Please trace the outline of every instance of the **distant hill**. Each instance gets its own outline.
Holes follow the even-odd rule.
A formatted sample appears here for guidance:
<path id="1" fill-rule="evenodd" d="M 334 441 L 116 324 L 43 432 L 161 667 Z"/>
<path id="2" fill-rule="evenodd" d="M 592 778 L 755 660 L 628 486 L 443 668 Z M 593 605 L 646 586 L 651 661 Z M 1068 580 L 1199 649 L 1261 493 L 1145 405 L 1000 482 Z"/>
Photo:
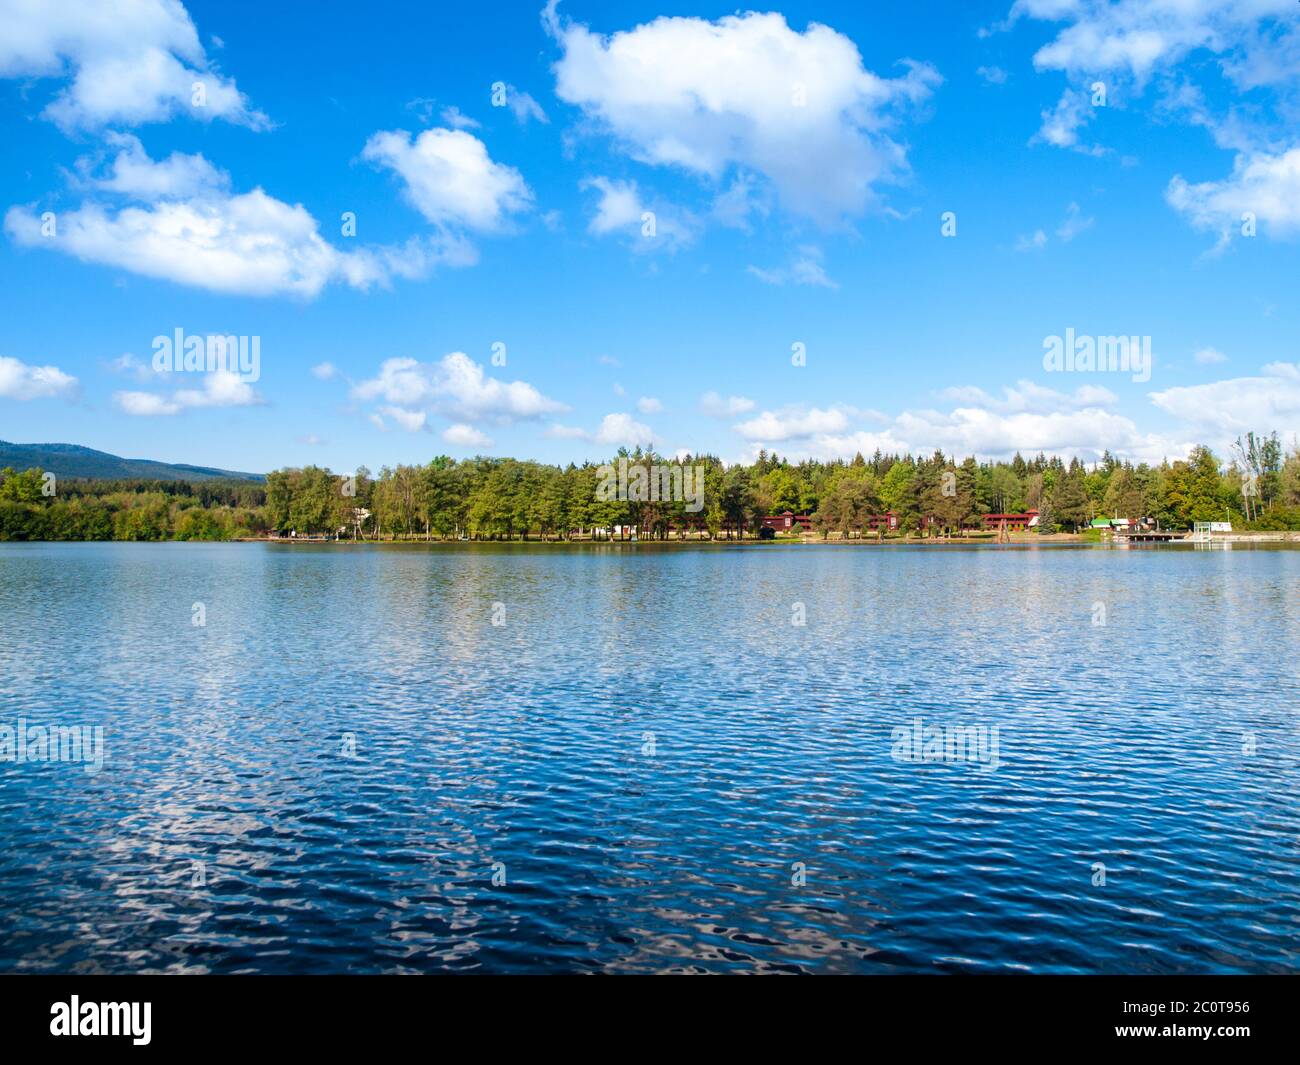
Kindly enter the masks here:
<path id="1" fill-rule="evenodd" d="M 139 459 L 128 459 L 78 445 L 60 443 L 18 444 L 0 441 L 0 468 L 11 467 L 19 471 L 34 467 L 54 473 L 57 478 L 114 479 L 140 479 L 170 481 L 198 481 L 218 479 L 234 479 L 260 482 L 265 480 L 264 475 Z"/>

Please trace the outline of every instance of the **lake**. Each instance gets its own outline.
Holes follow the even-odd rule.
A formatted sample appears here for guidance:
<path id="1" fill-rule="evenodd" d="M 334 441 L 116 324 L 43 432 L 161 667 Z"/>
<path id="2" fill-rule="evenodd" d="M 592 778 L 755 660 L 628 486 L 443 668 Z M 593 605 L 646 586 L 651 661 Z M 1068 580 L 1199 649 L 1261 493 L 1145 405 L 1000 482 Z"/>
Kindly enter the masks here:
<path id="1" fill-rule="evenodd" d="M 0 970 L 45 972 L 706 971 L 1149 973 L 1295 971 L 1300 947 L 1300 550 L 1253 548 L 722 546 L 28 544 L 0 544 L 0 721 L 10 746 L 1 767 Z M 44 728 L 84 728 L 80 762 L 67 743 L 39 745 Z"/>

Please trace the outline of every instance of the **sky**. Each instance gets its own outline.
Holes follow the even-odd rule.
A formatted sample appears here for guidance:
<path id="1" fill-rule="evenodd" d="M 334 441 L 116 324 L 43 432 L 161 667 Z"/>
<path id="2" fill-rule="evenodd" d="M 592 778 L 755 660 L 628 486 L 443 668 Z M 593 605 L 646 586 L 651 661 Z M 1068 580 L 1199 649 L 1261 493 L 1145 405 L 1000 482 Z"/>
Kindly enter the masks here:
<path id="1" fill-rule="evenodd" d="M 1000 458 L 1021 451 L 1160 462 L 1207 442 L 1220 454 L 1244 431 L 1300 434 L 1300 5 L 1291 0 L 1004 0 L 1000 2 L 788 3 L 749 11 L 695 0 L 271 5 L 168 0 L 0 0 L 0 440 L 79 443 L 124 456 L 252 471 L 313 463 L 341 470 L 486 454 L 560 462 L 607 459 L 620 445 L 749 461 L 762 449 L 795 459 L 906 451 Z M 1054 341 L 1133 336 L 1151 363 L 1070 369 L 1045 359 Z M 178 330 L 183 338 L 243 337 L 249 362 L 216 369 L 163 365 Z"/>

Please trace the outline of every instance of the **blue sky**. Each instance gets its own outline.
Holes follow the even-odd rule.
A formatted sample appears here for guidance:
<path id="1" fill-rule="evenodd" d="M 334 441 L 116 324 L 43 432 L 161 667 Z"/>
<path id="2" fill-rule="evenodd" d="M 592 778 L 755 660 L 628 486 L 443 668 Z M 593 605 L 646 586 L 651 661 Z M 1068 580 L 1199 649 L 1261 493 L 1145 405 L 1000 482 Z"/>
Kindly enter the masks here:
<path id="1" fill-rule="evenodd" d="M 622 443 L 748 459 L 761 447 L 794 457 L 905 449 L 996 456 L 1041 449 L 1094 458 L 1104 449 L 1153 462 L 1204 441 L 1220 448 L 1244 430 L 1300 432 L 1300 302 L 1295 298 L 1300 227 L 1300 5 L 1287 2 L 1022 0 L 1018 3 L 786 4 L 738 13 L 727 5 L 581 2 L 492 4 L 261 5 L 157 0 L 57 6 L 0 0 L 1 284 L 0 439 L 77 442 L 123 455 L 251 470 L 314 462 L 342 469 L 486 453 L 562 461 L 606 457 Z M 256 381 L 219 373 L 156 373 L 151 366 L 155 336 L 257 336 L 261 360 Z M 1070 329 L 1078 335 L 1151 337 L 1151 374 L 1046 371 L 1043 342 Z"/>

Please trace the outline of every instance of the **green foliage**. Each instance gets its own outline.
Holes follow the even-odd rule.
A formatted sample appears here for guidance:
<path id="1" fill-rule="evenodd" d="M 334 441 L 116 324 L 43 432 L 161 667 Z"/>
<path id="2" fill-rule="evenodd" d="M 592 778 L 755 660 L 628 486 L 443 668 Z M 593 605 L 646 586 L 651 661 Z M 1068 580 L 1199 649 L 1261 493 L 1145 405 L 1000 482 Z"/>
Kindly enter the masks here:
<path id="1" fill-rule="evenodd" d="M 614 527 L 635 527 L 640 538 L 667 538 L 671 530 L 709 537 L 756 535 L 765 515 L 787 511 L 813 515 L 814 529 L 853 537 L 868 532 L 870 516 L 893 511 L 903 532 L 931 534 L 981 527 L 983 514 L 1040 510 L 1040 532 L 1083 529 L 1094 516 L 1158 519 L 1163 527 L 1186 528 L 1196 521 L 1232 520 L 1246 528 L 1300 529 L 1300 448 L 1284 456 L 1276 435 L 1247 434 L 1226 467 L 1206 447 L 1195 448 L 1187 459 L 1153 466 L 1120 462 L 1108 453 L 1091 468 L 1046 455 L 983 463 L 936 453 L 927 458 L 880 453 L 847 461 L 793 463 L 762 451 L 754 464 L 725 467 L 716 456 L 685 456 L 682 465 L 704 467 L 703 506 L 687 511 L 685 500 L 660 491 L 646 499 L 601 498 L 602 467 L 591 462 L 563 467 L 507 458 L 433 459 L 425 465 L 385 468 L 374 478 L 364 467 L 343 476 L 316 466 L 276 470 L 260 483 L 230 479 L 187 482 L 153 480 L 59 481 L 54 496 L 45 496 L 42 470 L 0 470 L 0 540 L 219 540 L 270 533 L 386 539 L 610 536 Z M 660 456 L 638 450 L 614 456 L 644 469 L 674 465 Z M 1241 491 L 1252 473 L 1259 490 L 1253 495 Z"/>

